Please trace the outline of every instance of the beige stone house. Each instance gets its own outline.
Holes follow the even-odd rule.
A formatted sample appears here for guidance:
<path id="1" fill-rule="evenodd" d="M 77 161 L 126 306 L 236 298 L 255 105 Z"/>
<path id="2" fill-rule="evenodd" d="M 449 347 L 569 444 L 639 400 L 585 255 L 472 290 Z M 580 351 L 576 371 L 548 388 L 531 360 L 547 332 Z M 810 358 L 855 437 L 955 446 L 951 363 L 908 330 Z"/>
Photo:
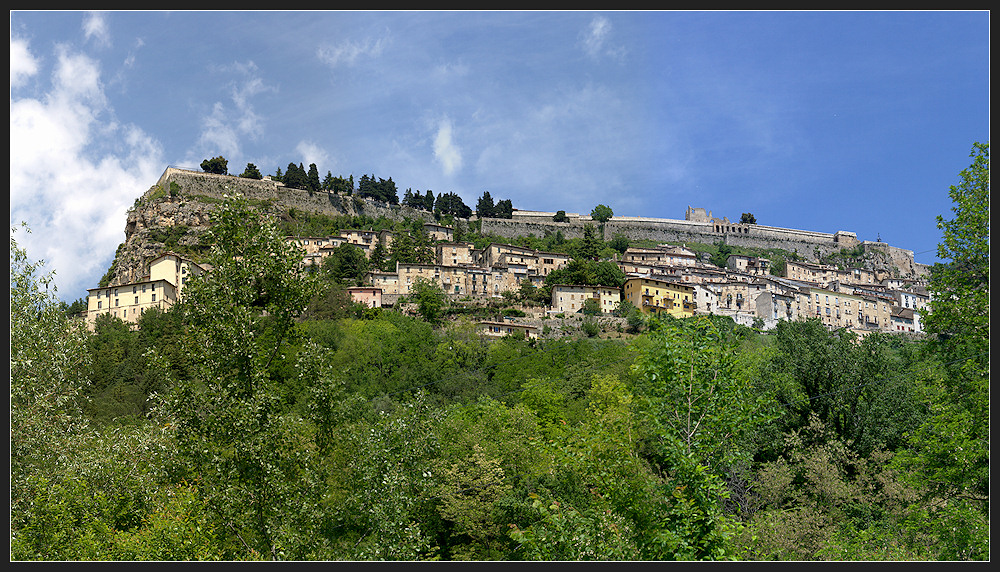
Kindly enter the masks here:
<path id="1" fill-rule="evenodd" d="M 656 266 L 695 266 L 697 258 L 696 253 L 689 249 L 677 246 L 663 245 L 653 249 L 632 247 L 628 248 L 620 257 L 620 261 L 638 264 Z"/>
<path id="2" fill-rule="evenodd" d="M 471 243 L 461 242 L 441 242 L 435 245 L 435 254 L 437 263 L 441 265 L 448 265 L 455 266 L 466 265 L 466 266 L 474 264 L 475 245 Z"/>
<path id="3" fill-rule="evenodd" d="M 618 309 L 621 299 L 621 289 L 612 287 L 588 285 L 571 285 L 557 284 L 552 286 L 551 292 L 551 310 L 556 313 L 575 313 L 582 310 L 586 300 L 591 299 L 596 301 L 601 312 L 605 314 L 610 314 Z"/>
<path id="4" fill-rule="evenodd" d="M 450 242 L 454 240 L 454 230 L 448 226 L 431 223 L 424 223 L 423 228 L 428 235 L 431 241 L 441 241 Z"/>
<path id="5" fill-rule="evenodd" d="M 388 295 L 397 296 L 400 294 L 399 285 L 399 275 L 395 272 L 371 271 L 366 276 L 364 282 L 369 285 L 379 288 L 383 293 L 383 295 Z"/>
<path id="6" fill-rule="evenodd" d="M 109 314 L 132 324 L 136 323 L 146 309 L 157 307 L 164 310 L 178 301 L 181 297 L 184 286 L 191 278 L 205 272 L 206 268 L 177 254 L 168 252 L 157 257 L 149 263 L 147 275 L 137 282 L 88 290 L 88 307 L 86 317 L 86 324 L 89 329 L 93 330 L 97 317 L 102 314 Z"/>
<path id="7" fill-rule="evenodd" d="M 531 339 L 538 337 L 538 329 L 534 326 L 509 322 L 483 321 L 477 324 L 477 332 L 481 335 L 488 337 L 502 337 L 510 335 L 515 336 L 519 336 Z"/>
<path id="8" fill-rule="evenodd" d="M 760 257 L 756 257 L 741 255 L 729 255 L 726 267 L 741 272 L 751 275 L 767 275 L 770 271 L 770 260 Z"/>
<path id="9" fill-rule="evenodd" d="M 543 278 L 554 270 L 562 268 L 567 265 L 571 259 L 570 255 L 563 253 L 553 253 L 541 251 L 536 251 L 537 261 L 537 274 Z"/>

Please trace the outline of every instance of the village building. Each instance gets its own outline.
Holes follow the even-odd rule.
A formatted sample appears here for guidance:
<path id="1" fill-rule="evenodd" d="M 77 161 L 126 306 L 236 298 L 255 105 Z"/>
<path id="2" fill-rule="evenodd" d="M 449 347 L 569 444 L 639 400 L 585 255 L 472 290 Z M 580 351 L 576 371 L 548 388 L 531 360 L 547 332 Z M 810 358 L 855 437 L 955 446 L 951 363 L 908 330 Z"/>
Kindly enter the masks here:
<path id="1" fill-rule="evenodd" d="M 763 329 L 771 329 L 776 326 L 779 321 L 794 321 L 799 320 L 798 310 L 799 306 L 794 293 L 780 293 L 766 290 L 759 293 L 754 303 L 756 315 L 763 320 Z"/>
<path id="2" fill-rule="evenodd" d="M 537 258 L 537 274 L 543 278 L 554 270 L 562 268 L 568 264 L 571 259 L 570 255 L 563 253 L 555 253 L 539 251 L 535 253 Z"/>
<path id="3" fill-rule="evenodd" d="M 86 324 L 93 331 L 98 315 L 108 314 L 134 325 L 145 311 L 151 308 L 158 308 L 165 310 L 178 301 L 189 279 L 206 271 L 205 267 L 175 253 L 167 252 L 150 261 L 147 274 L 137 282 L 88 290 Z"/>
<path id="4" fill-rule="evenodd" d="M 424 223 L 423 228 L 428 235 L 431 241 L 439 241 L 450 242 L 454 240 L 454 231 L 451 227 L 433 223 Z"/>
<path id="5" fill-rule="evenodd" d="M 906 308 L 894 307 L 890 317 L 891 323 L 891 331 L 899 333 L 911 333 L 915 334 L 923 331 L 920 321 L 920 313 L 910 308 Z"/>
<path id="6" fill-rule="evenodd" d="M 703 315 L 715 314 L 720 313 L 719 302 L 719 296 L 720 292 L 718 284 L 707 283 L 698 283 L 692 284 L 693 290 L 693 299 L 695 303 L 696 310 L 696 314 Z"/>
<path id="7" fill-rule="evenodd" d="M 756 257 L 741 255 L 730 255 L 727 259 L 726 267 L 733 270 L 750 275 L 756 276 L 769 274 L 771 265 L 770 260 L 760 257 Z"/>
<path id="8" fill-rule="evenodd" d="M 575 285 L 557 284 L 552 286 L 551 303 L 551 312 L 556 313 L 572 314 L 582 311 L 587 300 L 595 300 L 597 309 L 604 314 L 611 314 L 617 310 L 621 302 L 621 289 L 614 287 L 591 285 Z"/>
<path id="9" fill-rule="evenodd" d="M 803 319 L 816 318 L 820 320 L 823 325 L 832 330 L 842 328 L 860 331 L 865 329 L 867 324 L 878 324 L 878 316 L 872 313 L 870 303 L 864 297 L 850 293 L 821 288 L 809 288 L 803 290 L 799 299 L 799 312 Z M 888 324 L 888 314 L 882 322 Z"/>
<path id="10" fill-rule="evenodd" d="M 366 284 L 381 290 L 384 297 L 390 296 L 397 297 L 400 295 L 399 283 L 399 276 L 397 272 L 371 271 L 366 274 L 363 282 Z"/>
<path id="11" fill-rule="evenodd" d="M 653 249 L 630 247 L 621 255 L 620 261 L 629 263 L 656 266 L 695 266 L 697 259 L 696 253 L 687 248 L 662 245 Z"/>
<path id="12" fill-rule="evenodd" d="M 383 292 L 381 288 L 373 287 L 360 286 L 358 287 L 350 287 L 346 289 L 354 302 L 364 304 L 371 308 L 382 308 L 382 296 Z"/>
<path id="13" fill-rule="evenodd" d="M 440 242 L 435 245 L 435 257 L 438 264 L 445 265 L 458 266 L 462 265 L 469 266 L 474 263 L 476 249 L 474 244 L 463 242 Z"/>
<path id="14" fill-rule="evenodd" d="M 917 289 L 911 290 L 895 289 L 889 291 L 895 300 L 895 305 L 901 308 L 914 310 L 920 312 L 925 311 L 930 299 L 928 294 L 925 289 Z"/>
<path id="15" fill-rule="evenodd" d="M 689 317 L 695 315 L 696 305 L 694 298 L 694 287 L 690 285 L 653 279 L 645 277 L 633 277 L 626 279 L 623 289 L 623 297 L 642 312 L 648 314 L 668 313 L 676 318 Z"/>
<path id="16" fill-rule="evenodd" d="M 510 322 L 482 321 L 477 324 L 477 331 L 480 335 L 498 338 L 508 336 L 514 336 L 523 337 L 529 339 L 534 339 L 538 337 L 538 331 L 537 327 L 525 324 L 521 324 Z"/>

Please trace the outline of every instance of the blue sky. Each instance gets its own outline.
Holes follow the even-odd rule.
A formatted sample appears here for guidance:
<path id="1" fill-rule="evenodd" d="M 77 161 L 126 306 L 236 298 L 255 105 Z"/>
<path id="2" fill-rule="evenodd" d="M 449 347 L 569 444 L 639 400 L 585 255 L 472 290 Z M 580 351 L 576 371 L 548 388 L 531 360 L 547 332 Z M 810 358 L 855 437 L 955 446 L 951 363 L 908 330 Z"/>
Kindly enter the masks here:
<path id="1" fill-rule="evenodd" d="M 155 12 L 11 11 L 11 226 L 26 222 L 32 233 L 15 232 L 20 245 L 54 271 L 60 298 L 71 302 L 98 284 L 124 237 L 126 211 L 169 165 L 197 169 L 203 159 L 222 155 L 234 174 L 253 162 L 265 175 L 299 162 L 336 175 L 391 177 L 400 191 L 457 192 L 472 208 L 484 191 L 521 209 L 589 213 L 598 203 L 611 206 L 615 214 L 681 219 L 689 205 L 735 221 L 750 211 L 760 224 L 826 232 L 847 231 L 914 251 L 918 262 L 933 263 L 940 236 L 935 216 L 952 217 L 948 190 L 971 161 L 972 143 L 989 140 L 989 12 L 618 12 Z"/>

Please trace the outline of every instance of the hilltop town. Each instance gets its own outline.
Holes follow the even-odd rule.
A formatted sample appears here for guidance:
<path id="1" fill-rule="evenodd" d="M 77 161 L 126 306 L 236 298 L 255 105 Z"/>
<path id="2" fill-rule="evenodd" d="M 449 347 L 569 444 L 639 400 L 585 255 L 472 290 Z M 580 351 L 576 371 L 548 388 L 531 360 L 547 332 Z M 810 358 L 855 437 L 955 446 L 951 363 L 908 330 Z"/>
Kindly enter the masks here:
<path id="1" fill-rule="evenodd" d="M 617 217 L 598 222 L 585 215 L 515 210 L 509 219 L 484 218 L 437 220 L 432 212 L 356 197 L 308 193 L 266 178 L 255 180 L 168 168 L 158 182 L 130 209 L 125 241 L 103 283 L 88 291 L 86 319 L 91 327 L 99 314 L 109 313 L 133 324 L 148 307 L 166 308 L 182 298 L 185 283 L 192 277 L 210 270 L 188 246 L 196 244 L 198 233 L 210 225 L 210 210 L 226 195 L 241 194 L 277 218 L 294 212 L 418 220 L 409 232 L 421 233 L 432 249 L 432 258 L 418 261 L 397 260 L 392 268 L 379 267 L 385 253 L 392 252 L 401 230 L 346 228 L 320 237 L 290 233 L 286 240 L 303 251 L 303 264 L 317 269 L 341 247 L 357 248 L 369 262 L 375 255 L 381 261 L 346 289 L 356 301 L 372 307 L 405 309 L 418 280 L 435 285 L 457 306 L 507 301 L 514 312 L 478 322 L 480 332 L 488 336 L 514 335 L 535 337 L 568 331 L 564 327 L 549 327 L 552 319 L 604 320 L 620 329 L 630 314 L 668 314 L 679 318 L 707 314 L 728 316 L 740 324 L 766 330 L 783 320 L 819 319 L 830 330 L 845 328 L 863 336 L 869 332 L 922 333 L 920 315 L 927 307 L 926 267 L 914 262 L 912 252 L 879 242 L 862 242 L 850 231 L 827 234 L 718 219 L 704 209 L 687 207 L 684 220 Z M 553 232 L 567 239 L 619 238 L 619 249 L 603 260 L 617 269 L 616 279 L 552 281 L 575 274 L 563 272 L 575 259 L 569 252 L 552 252 L 523 246 L 519 237 L 553 236 Z M 478 235 L 495 239 L 479 247 L 467 238 L 473 225 Z M 854 254 L 837 265 L 820 262 L 842 253 Z M 715 244 L 715 257 L 694 245 Z M 736 251 L 773 252 L 776 258 Z"/>

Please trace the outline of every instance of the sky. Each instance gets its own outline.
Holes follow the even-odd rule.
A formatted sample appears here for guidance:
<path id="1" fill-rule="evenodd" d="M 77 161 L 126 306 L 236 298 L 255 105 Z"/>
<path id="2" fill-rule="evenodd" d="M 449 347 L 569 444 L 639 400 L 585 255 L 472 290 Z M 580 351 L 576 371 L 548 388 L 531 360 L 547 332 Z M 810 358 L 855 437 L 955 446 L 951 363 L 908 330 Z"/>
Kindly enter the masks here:
<path id="1" fill-rule="evenodd" d="M 171 166 L 200 170 L 203 159 L 224 156 L 233 175 L 252 163 L 264 174 L 315 163 L 321 175 L 392 178 L 401 199 L 406 190 L 458 194 L 472 209 L 484 192 L 519 209 L 588 214 L 600 203 L 611 207 L 615 215 L 683 219 L 689 205 L 735 221 L 751 212 L 758 224 L 831 233 L 842 230 L 913 251 L 918 262 L 934 264 L 941 236 L 936 217 L 953 218 L 949 189 L 970 164 L 973 143 L 989 141 L 989 11 L 500 11 L 335 11 L 161 12 L 10 11 L 10 183 L 12 235 L 32 260 L 43 260 L 64 302 L 76 300 L 98 285 L 124 238 L 127 209 Z"/>

